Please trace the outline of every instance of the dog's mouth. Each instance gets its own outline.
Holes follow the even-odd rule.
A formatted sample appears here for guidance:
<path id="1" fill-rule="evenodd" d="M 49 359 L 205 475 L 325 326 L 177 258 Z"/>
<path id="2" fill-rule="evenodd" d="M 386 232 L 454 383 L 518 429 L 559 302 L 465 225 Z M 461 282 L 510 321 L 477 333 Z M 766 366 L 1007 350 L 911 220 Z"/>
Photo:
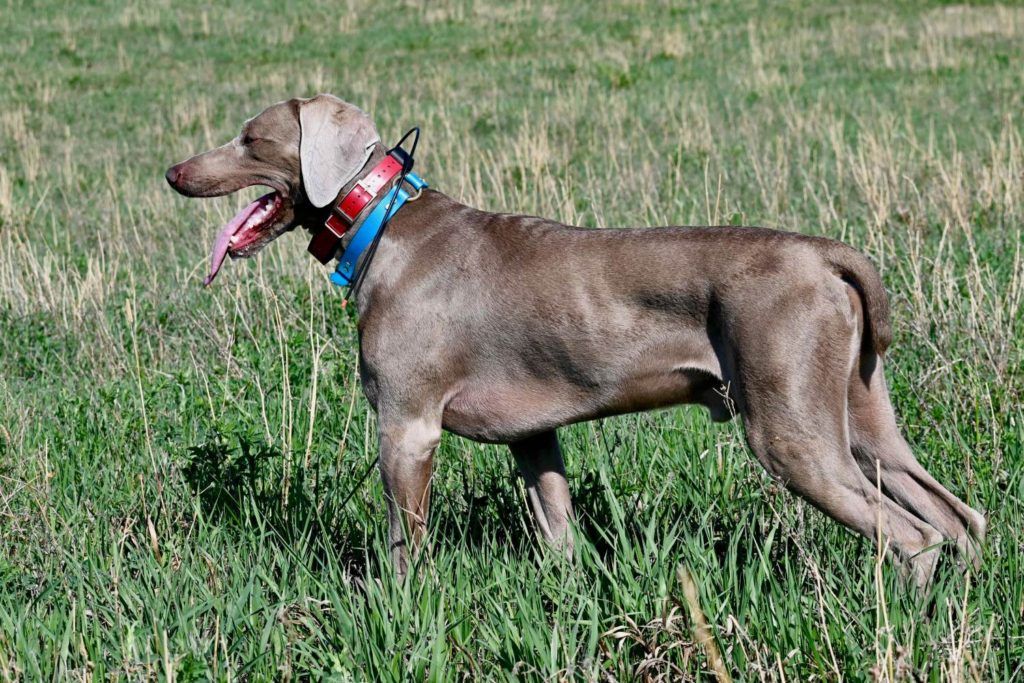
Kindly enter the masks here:
<path id="1" fill-rule="evenodd" d="M 219 232 L 212 249 L 210 271 L 203 284 L 207 286 L 212 283 L 227 256 L 238 258 L 251 256 L 284 232 L 290 227 L 290 220 L 284 220 L 290 200 L 276 190 L 262 196 L 238 212 Z"/>

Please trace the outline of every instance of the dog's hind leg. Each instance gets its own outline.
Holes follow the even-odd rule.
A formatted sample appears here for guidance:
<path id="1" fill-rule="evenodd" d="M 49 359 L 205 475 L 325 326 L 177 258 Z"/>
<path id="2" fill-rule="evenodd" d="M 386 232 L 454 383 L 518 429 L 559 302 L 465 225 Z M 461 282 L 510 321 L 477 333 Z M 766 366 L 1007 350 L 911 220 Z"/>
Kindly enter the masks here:
<path id="1" fill-rule="evenodd" d="M 750 447 L 767 470 L 797 494 L 834 519 L 872 540 L 879 538 L 919 585 L 928 584 L 938 557 L 936 546 L 943 540 L 939 531 L 880 493 L 852 457 L 847 432 L 847 389 L 852 341 L 857 330 L 853 320 L 836 305 L 836 297 L 811 291 L 802 299 L 764 307 L 771 321 L 754 318 L 746 328 L 734 330 L 736 347 L 743 352 L 736 359 L 739 405 Z M 788 336 L 762 334 L 772 324 L 789 332 Z"/>
<path id="2" fill-rule="evenodd" d="M 439 416 L 436 420 L 421 416 L 400 419 L 396 417 L 382 414 L 380 418 L 380 466 L 388 507 L 389 529 L 389 546 L 396 572 L 403 578 L 408 571 L 410 555 L 407 545 L 411 545 L 414 559 L 422 545 L 426 535 L 433 456 L 440 439 L 441 428 Z"/>
<path id="3" fill-rule="evenodd" d="M 862 470 L 872 481 L 880 469 L 882 487 L 887 495 L 907 510 L 936 528 L 947 538 L 955 542 L 964 554 L 976 567 L 980 559 L 976 543 L 984 539 L 986 524 L 984 516 L 963 502 L 934 479 L 917 460 L 899 430 L 886 388 L 881 358 L 872 353 L 863 353 L 849 381 L 849 421 L 852 451 Z"/>
<path id="4" fill-rule="evenodd" d="M 884 495 L 879 496 L 877 490 L 856 465 L 846 444 L 837 440 L 838 431 L 828 430 L 815 437 L 805 435 L 795 438 L 792 432 L 781 433 L 754 422 L 748 424 L 748 442 L 761 463 L 791 490 L 840 523 L 874 541 L 878 539 L 880 520 L 882 536 L 890 543 L 889 550 L 919 585 L 926 585 L 930 580 L 938 555 L 935 548 L 942 540 L 942 535 L 928 523 L 911 514 Z"/>
<path id="5" fill-rule="evenodd" d="M 551 430 L 508 445 L 521 472 L 537 525 L 545 539 L 555 547 L 563 550 L 571 557 L 573 545 L 568 523 L 573 514 L 571 499 L 556 431 Z"/>

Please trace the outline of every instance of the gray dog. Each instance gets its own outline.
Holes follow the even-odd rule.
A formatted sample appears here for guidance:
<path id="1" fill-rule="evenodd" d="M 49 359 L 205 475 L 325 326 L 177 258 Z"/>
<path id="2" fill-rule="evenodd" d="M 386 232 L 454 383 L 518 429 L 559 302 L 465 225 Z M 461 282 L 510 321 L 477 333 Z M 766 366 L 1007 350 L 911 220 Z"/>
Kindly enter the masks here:
<path id="1" fill-rule="evenodd" d="M 358 294 L 360 368 L 364 391 L 379 418 L 380 466 L 388 502 L 391 550 L 397 572 L 404 576 L 410 563 L 406 540 L 417 551 L 426 531 L 433 454 L 443 429 L 477 441 L 508 444 L 523 475 L 539 529 L 547 540 L 571 553 L 568 523 L 573 514 L 556 428 L 575 422 L 685 403 L 703 404 L 717 421 L 741 415 L 750 449 L 773 476 L 835 520 L 871 539 L 883 534 L 890 551 L 918 584 L 930 581 L 942 539 L 950 539 L 975 563 L 986 519 L 943 487 L 918 462 L 898 430 L 883 374 L 883 355 L 892 339 L 887 300 L 880 278 L 868 259 L 847 245 L 826 239 L 755 228 L 719 227 L 624 229 L 580 229 L 540 218 L 483 212 L 430 189 L 397 213 L 383 235 Z M 247 122 L 235 140 L 169 168 L 166 179 L 179 193 L 196 198 L 225 195 L 255 184 L 274 190 L 241 212 L 216 238 L 210 281 L 226 255 L 246 258 L 297 225 L 319 233 L 341 199 L 356 191 L 387 153 L 370 118 L 358 108 L 329 95 L 277 103 Z M 356 230 L 343 234 L 343 248 Z"/>

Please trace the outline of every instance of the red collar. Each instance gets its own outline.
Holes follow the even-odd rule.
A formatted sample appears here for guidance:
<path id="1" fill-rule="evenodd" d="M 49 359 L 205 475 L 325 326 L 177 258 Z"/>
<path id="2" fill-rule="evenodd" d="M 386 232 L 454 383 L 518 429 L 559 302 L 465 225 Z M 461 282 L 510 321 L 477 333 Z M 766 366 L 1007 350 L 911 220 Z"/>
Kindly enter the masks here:
<path id="1" fill-rule="evenodd" d="M 403 163 L 388 153 L 368 174 L 358 181 L 352 189 L 333 207 L 324 227 L 310 240 L 307 250 L 325 266 L 335 256 L 345 232 L 355 223 L 363 211 L 378 195 L 383 188 L 401 172 Z"/>

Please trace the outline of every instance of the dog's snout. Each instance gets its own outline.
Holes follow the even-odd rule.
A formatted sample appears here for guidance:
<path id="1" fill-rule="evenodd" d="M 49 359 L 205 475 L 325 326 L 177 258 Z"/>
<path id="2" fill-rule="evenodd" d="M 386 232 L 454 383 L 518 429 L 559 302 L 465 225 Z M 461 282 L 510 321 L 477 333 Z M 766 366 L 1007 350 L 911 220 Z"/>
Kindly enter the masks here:
<path id="1" fill-rule="evenodd" d="M 182 174 L 181 164 L 170 166 L 165 175 L 166 180 L 172 187 L 177 188 L 177 185 L 181 178 Z"/>

